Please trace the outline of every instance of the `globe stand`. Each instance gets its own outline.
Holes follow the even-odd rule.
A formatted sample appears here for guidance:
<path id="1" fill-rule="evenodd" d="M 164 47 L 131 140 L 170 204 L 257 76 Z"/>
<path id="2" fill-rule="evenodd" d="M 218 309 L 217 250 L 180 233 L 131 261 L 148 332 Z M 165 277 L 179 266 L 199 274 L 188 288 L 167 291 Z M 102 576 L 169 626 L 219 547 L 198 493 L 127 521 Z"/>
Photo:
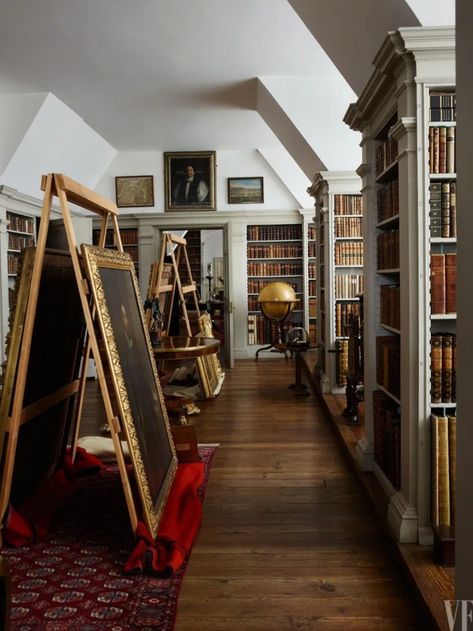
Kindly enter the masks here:
<path id="1" fill-rule="evenodd" d="M 287 350 L 278 349 L 277 346 L 282 344 L 283 342 L 282 338 L 283 324 L 289 315 L 289 312 L 283 319 L 277 320 L 268 317 L 264 314 L 267 319 L 272 322 L 276 324 L 275 336 L 272 343 L 257 350 L 255 354 L 255 361 L 259 360 L 258 359 L 258 354 L 263 351 L 267 351 L 280 353 L 284 355 L 287 361 Z"/>

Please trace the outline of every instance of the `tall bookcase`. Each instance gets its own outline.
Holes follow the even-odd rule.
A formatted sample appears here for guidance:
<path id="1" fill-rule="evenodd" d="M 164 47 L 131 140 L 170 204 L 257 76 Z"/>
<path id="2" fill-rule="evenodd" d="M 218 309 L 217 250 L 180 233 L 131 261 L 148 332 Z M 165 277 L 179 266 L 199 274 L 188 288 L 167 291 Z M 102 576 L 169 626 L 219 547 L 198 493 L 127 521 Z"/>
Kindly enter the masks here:
<path id="1" fill-rule="evenodd" d="M 311 344 L 316 344 L 317 340 L 317 251 L 317 231 L 315 222 L 309 224 L 307 228 L 307 307 L 307 316 L 306 314 L 307 329 L 309 336 L 309 340 Z"/>
<path id="2" fill-rule="evenodd" d="M 346 384 L 346 373 L 348 358 L 347 318 L 350 312 L 359 313 L 359 294 L 363 293 L 363 249 L 361 179 L 353 172 L 319 172 L 315 177 L 308 191 L 315 199 L 315 220 L 319 236 L 319 246 L 317 272 L 319 283 L 318 296 L 319 346 L 317 372 L 322 392 L 333 392 L 342 391 Z"/>
<path id="3" fill-rule="evenodd" d="M 344 122 L 362 133 L 363 162 L 357 171 L 363 180 L 365 257 L 364 343 L 365 419 L 365 436 L 359 445 L 360 462 L 368 469 L 371 465 L 389 500 L 387 516 L 390 526 L 401 542 L 432 543 L 431 499 L 435 483 L 431 470 L 436 468 L 435 458 L 431 459 L 431 414 L 454 415 L 454 392 L 440 393 L 431 372 L 436 366 L 435 352 L 431 354 L 432 336 L 454 340 L 456 314 L 452 310 L 455 282 L 454 257 L 435 255 L 454 255 L 456 240 L 455 224 L 454 119 L 455 65 L 455 31 L 449 27 L 412 27 L 390 32 L 374 60 L 375 70 L 357 102 L 348 109 Z M 443 267 L 443 277 L 449 276 L 448 289 L 433 272 Z M 443 292 L 445 307 L 436 303 L 437 291 Z M 448 366 L 439 370 L 453 375 L 450 358 Z M 445 313 L 448 293 L 451 313 Z"/>
<path id="4" fill-rule="evenodd" d="M 284 325 L 286 331 L 288 327 L 304 325 L 304 270 L 303 224 L 258 225 L 247 225 L 247 266 L 248 298 L 248 345 L 257 345 L 270 344 L 274 339 L 274 325 L 264 318 L 259 307 L 258 300 L 259 293 L 264 286 L 273 281 L 283 281 L 292 286 L 299 301 L 292 313 Z"/>

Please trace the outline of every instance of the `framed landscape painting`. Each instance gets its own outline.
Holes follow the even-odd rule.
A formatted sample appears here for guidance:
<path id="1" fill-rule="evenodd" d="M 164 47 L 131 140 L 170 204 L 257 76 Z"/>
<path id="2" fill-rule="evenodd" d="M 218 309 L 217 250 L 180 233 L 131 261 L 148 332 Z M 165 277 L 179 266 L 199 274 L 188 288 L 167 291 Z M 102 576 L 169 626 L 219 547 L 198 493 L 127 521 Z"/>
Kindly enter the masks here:
<path id="1" fill-rule="evenodd" d="M 263 177 L 234 177 L 232 178 L 228 178 L 228 204 L 234 204 L 257 203 L 264 203 Z"/>
<path id="2" fill-rule="evenodd" d="M 216 210 L 215 171 L 216 155 L 215 151 L 199 151 L 195 152 L 164 152 L 165 194 L 165 211 L 196 210 Z"/>

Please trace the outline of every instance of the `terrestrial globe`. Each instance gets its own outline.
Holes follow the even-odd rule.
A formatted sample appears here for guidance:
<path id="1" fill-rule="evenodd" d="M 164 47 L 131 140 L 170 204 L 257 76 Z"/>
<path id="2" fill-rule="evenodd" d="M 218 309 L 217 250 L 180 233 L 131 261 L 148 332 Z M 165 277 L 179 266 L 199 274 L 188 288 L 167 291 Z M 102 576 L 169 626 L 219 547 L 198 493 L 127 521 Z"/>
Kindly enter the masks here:
<path id="1" fill-rule="evenodd" d="M 295 305 L 298 301 L 294 289 L 287 283 L 279 281 L 268 283 L 260 292 L 258 298 L 263 314 L 269 319 L 276 322 L 281 322 L 285 320 L 293 310 Z"/>

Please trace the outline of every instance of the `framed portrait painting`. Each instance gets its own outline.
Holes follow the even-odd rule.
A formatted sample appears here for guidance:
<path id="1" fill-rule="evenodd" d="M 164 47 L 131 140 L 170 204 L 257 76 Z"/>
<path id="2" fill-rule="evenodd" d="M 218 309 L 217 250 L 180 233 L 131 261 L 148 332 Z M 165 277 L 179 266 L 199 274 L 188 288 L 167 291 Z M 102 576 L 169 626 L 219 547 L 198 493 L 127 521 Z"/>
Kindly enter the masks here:
<path id="1" fill-rule="evenodd" d="M 154 188 L 152 175 L 144 176 L 121 176 L 115 177 L 116 199 L 117 207 L 150 207 L 154 206 Z"/>
<path id="2" fill-rule="evenodd" d="M 128 444 L 145 520 L 152 534 L 156 535 L 161 514 L 176 470 L 177 460 L 166 409 L 143 313 L 133 261 L 126 255 L 115 251 L 81 245 L 87 271 L 91 284 L 104 346 L 105 361 L 114 390 L 116 407 Z"/>
<path id="3" fill-rule="evenodd" d="M 263 177 L 234 177 L 232 178 L 228 178 L 228 204 L 264 203 Z"/>
<path id="4" fill-rule="evenodd" d="M 193 210 L 216 210 L 215 177 L 216 151 L 201 151 L 199 152 L 164 152 L 165 194 L 165 211 Z"/>

